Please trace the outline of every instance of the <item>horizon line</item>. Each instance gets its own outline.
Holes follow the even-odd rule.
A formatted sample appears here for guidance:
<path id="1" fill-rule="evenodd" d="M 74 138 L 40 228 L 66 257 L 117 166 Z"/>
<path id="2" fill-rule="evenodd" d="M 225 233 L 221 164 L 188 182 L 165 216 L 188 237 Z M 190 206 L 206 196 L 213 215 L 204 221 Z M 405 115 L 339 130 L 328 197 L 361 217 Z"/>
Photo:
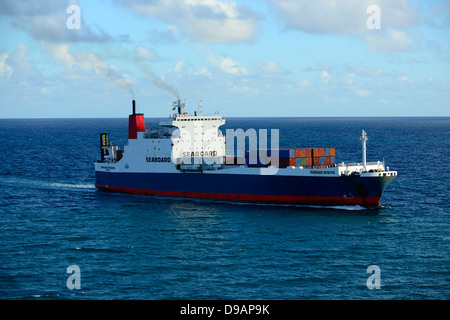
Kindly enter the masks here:
<path id="1" fill-rule="evenodd" d="M 280 119 L 288 118 L 286 119 L 301 118 L 317 118 L 332 119 L 355 118 L 379 118 L 377 119 L 386 118 L 450 118 L 450 115 L 433 115 L 429 116 L 423 115 L 394 116 L 260 116 L 256 117 L 252 116 L 228 116 L 224 117 L 222 114 L 222 117 L 227 119 L 232 118 L 250 118 L 254 119 L 256 118 L 267 119 L 271 118 Z M 50 119 L 55 120 L 62 119 L 60 120 L 69 119 L 97 119 L 126 119 L 129 117 L 22 117 L 18 117 L 4 118 L 0 117 L 0 120 L 45 120 Z M 146 118 L 155 119 L 163 118 L 165 119 L 170 117 L 148 117 Z"/>

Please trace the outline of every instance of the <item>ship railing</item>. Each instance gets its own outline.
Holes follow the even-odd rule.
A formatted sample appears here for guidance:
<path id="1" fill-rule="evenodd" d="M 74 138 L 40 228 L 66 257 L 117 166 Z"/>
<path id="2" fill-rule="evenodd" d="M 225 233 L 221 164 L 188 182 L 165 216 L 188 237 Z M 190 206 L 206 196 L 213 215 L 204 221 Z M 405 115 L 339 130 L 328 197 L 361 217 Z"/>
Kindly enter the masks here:
<path id="1" fill-rule="evenodd" d="M 337 163 L 336 166 L 339 167 L 344 167 L 359 166 L 363 166 L 363 163 L 347 163 L 341 162 L 343 163 Z M 379 162 L 366 162 L 366 166 L 384 166 L 384 163 L 381 161 L 377 161 Z"/>
<path id="2" fill-rule="evenodd" d="M 144 135 L 144 139 L 161 139 L 170 138 L 170 135 L 163 130 L 162 128 L 158 127 L 153 127 L 150 129 L 145 131 Z"/>
<path id="3" fill-rule="evenodd" d="M 366 166 L 364 169 L 364 164 L 362 163 L 342 163 L 336 164 L 336 167 L 342 168 L 346 175 L 350 174 L 353 172 L 357 172 L 362 173 L 367 171 L 370 172 L 379 171 L 377 172 L 385 171 L 385 168 L 384 161 L 379 161 L 375 162 L 366 162 Z"/>

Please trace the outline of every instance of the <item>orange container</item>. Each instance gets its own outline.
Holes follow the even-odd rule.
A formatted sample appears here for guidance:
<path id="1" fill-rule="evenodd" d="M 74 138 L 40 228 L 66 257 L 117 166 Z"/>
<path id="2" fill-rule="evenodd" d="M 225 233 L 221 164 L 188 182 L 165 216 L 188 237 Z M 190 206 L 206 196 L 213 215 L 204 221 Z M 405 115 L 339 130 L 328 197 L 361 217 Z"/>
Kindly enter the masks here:
<path id="1" fill-rule="evenodd" d="M 323 157 L 325 154 L 325 149 L 323 148 L 314 148 L 313 151 L 313 157 Z"/>
<path id="2" fill-rule="evenodd" d="M 300 149 L 296 149 L 295 156 L 297 158 L 302 158 L 311 157 L 311 149 L 307 148 L 298 148 Z"/>
<path id="3" fill-rule="evenodd" d="M 329 151 L 330 154 L 328 155 L 331 157 L 335 157 L 335 148 L 330 148 Z"/>
<path id="4" fill-rule="evenodd" d="M 289 165 L 291 166 L 295 166 L 295 158 L 290 158 L 289 161 Z"/>
<path id="5" fill-rule="evenodd" d="M 330 165 L 330 157 L 324 157 L 324 165 Z"/>
<path id="6" fill-rule="evenodd" d="M 306 166 L 312 166 L 312 159 L 313 158 L 310 157 L 306 158 Z"/>
<path id="7" fill-rule="evenodd" d="M 319 152 L 318 156 L 323 157 L 325 156 L 325 150 L 326 149 L 322 148 L 317 149 L 319 150 Z"/>
<path id="8" fill-rule="evenodd" d="M 318 157 L 318 154 L 319 152 L 317 148 L 313 148 L 315 149 L 312 149 L 312 157 Z"/>
<path id="9" fill-rule="evenodd" d="M 313 160 L 313 165 L 315 166 L 319 166 L 320 164 L 320 157 L 316 157 L 312 158 Z"/>

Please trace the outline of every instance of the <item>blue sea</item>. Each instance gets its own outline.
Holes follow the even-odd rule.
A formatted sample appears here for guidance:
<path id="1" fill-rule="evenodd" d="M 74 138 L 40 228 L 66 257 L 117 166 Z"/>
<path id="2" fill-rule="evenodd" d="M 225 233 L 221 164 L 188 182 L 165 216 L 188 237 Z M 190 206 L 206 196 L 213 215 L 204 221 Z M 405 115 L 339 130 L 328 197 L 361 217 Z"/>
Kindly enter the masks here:
<path id="1" fill-rule="evenodd" d="M 336 147 L 336 162 L 361 162 L 361 129 L 368 133 L 367 161 L 384 160 L 398 175 L 386 190 L 381 201 L 384 209 L 368 210 L 358 207 L 336 207 L 332 208 L 253 205 L 120 194 L 97 190 L 94 186 L 94 161 L 99 155 L 99 132 L 111 132 L 110 140 L 121 146 L 126 143 L 128 119 L 0 119 L 0 299 L 111 299 L 264 300 L 316 300 L 405 299 L 422 300 L 450 298 L 450 118 L 229 118 L 223 129 L 279 129 L 280 147 Z M 373 265 L 378 266 L 379 289 L 369 289 L 368 282 Z M 68 279 L 77 275 L 79 288 L 69 289 Z M 68 266 L 77 266 L 80 272 L 72 274 Z"/>

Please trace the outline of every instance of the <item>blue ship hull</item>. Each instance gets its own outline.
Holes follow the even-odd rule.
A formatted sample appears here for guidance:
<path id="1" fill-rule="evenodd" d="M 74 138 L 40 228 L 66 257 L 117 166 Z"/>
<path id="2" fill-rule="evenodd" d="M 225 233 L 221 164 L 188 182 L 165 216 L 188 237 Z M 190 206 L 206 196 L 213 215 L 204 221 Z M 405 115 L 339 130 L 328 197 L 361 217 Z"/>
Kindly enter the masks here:
<path id="1" fill-rule="evenodd" d="M 302 176 L 264 175 L 225 174 L 206 174 L 198 172 L 180 173 L 125 173 L 96 171 L 96 187 L 116 192 L 149 194 L 153 195 L 209 199 L 224 201 L 234 201 L 248 203 L 259 203 L 305 205 L 323 205 L 327 206 L 348 205 L 359 205 L 369 208 L 379 207 L 379 202 L 385 188 L 392 180 L 394 176 L 362 177 L 358 175 L 325 177 Z"/>

